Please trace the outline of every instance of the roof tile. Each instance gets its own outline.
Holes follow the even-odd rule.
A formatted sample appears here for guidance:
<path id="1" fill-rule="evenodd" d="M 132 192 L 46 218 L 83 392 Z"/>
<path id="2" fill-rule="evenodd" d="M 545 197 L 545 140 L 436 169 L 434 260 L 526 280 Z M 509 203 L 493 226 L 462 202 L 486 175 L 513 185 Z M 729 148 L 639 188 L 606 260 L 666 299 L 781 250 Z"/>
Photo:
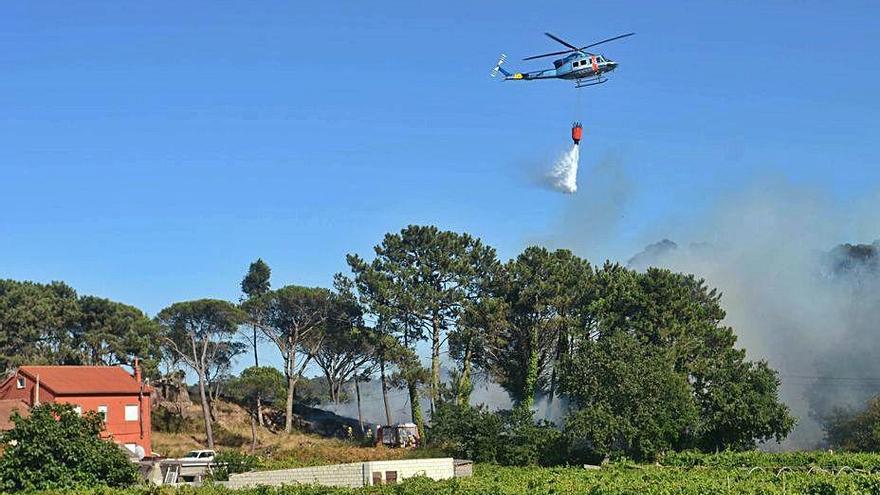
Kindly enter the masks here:
<path id="1" fill-rule="evenodd" d="M 59 395 L 88 394 L 130 394 L 140 392 L 141 388 L 137 380 L 124 369 L 117 366 L 22 366 L 18 370 L 36 380 L 38 375 L 41 385 Z"/>

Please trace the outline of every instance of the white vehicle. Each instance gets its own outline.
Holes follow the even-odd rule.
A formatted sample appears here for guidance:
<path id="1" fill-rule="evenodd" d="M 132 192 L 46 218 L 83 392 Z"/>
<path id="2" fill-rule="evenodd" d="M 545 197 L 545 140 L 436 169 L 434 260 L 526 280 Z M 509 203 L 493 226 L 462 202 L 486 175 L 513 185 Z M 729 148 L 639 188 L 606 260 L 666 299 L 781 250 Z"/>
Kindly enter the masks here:
<path id="1" fill-rule="evenodd" d="M 215 456 L 215 450 L 195 450 L 189 452 L 178 460 L 185 461 L 196 461 L 200 463 L 208 462 L 212 462 Z"/>

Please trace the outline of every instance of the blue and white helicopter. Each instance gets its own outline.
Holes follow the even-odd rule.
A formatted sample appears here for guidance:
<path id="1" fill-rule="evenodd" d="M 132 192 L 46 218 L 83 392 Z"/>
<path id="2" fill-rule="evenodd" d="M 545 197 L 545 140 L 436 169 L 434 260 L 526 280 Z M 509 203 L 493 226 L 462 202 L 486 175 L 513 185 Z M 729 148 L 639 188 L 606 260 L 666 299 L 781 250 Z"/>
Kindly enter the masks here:
<path id="1" fill-rule="evenodd" d="M 566 55 L 553 62 L 555 68 L 529 72 L 509 72 L 502 67 L 506 59 L 506 55 L 502 54 L 490 75 L 494 78 L 499 72 L 505 76 L 503 80 L 522 80 L 557 79 L 574 80 L 576 87 L 580 88 L 605 83 L 607 79 L 606 75 L 617 67 L 618 63 L 603 56 L 587 51 L 587 49 L 612 41 L 631 36 L 636 33 L 623 34 L 582 47 L 577 47 L 550 33 L 543 34 L 567 47 L 567 50 L 528 57 L 522 60 L 530 60 L 559 55 Z"/>

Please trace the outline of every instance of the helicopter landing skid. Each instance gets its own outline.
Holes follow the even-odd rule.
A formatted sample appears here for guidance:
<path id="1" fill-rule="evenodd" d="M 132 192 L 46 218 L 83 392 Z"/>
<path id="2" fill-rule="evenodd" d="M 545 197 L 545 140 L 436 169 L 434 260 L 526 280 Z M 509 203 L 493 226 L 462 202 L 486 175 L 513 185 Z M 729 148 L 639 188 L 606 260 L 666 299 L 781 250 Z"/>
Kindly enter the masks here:
<path id="1" fill-rule="evenodd" d="M 576 88 L 581 88 L 598 85 L 604 83 L 609 79 L 600 77 L 598 78 L 586 79 L 576 79 L 575 82 Z"/>

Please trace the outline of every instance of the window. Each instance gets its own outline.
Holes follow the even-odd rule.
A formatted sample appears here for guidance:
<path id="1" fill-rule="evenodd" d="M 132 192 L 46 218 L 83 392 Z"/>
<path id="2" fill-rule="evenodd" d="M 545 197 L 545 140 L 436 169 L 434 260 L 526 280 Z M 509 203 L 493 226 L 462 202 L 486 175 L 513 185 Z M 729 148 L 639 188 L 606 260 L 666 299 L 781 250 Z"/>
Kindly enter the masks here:
<path id="1" fill-rule="evenodd" d="M 97 410 L 98 414 L 102 417 L 104 422 L 107 422 L 108 408 L 108 406 L 104 405 L 98 405 Z"/>
<path id="2" fill-rule="evenodd" d="M 381 485 L 383 484 L 382 479 L 382 473 L 380 472 L 372 472 L 372 483 L 374 486 L 377 485 Z"/>
<path id="3" fill-rule="evenodd" d="M 385 474 L 385 480 L 386 484 L 395 484 L 397 480 L 397 471 L 386 471 Z"/>
<path id="4" fill-rule="evenodd" d="M 82 407 L 78 405 L 77 405 L 73 407 L 73 409 L 78 415 L 82 415 Z"/>
<path id="5" fill-rule="evenodd" d="M 19 389 L 23 389 L 25 386 L 25 378 L 23 377 L 18 377 L 16 383 L 16 388 Z"/>
<path id="6" fill-rule="evenodd" d="M 124 415 L 125 421 L 137 421 L 139 418 L 139 408 L 137 404 L 132 405 L 128 404 L 130 405 L 125 405 Z"/>

